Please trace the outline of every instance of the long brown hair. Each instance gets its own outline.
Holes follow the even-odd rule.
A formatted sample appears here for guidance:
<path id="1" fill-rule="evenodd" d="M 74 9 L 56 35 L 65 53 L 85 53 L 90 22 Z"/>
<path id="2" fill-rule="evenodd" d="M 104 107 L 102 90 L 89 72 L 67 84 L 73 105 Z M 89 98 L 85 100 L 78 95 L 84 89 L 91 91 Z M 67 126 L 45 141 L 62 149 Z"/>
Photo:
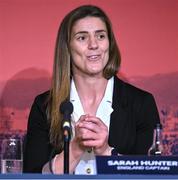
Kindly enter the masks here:
<path id="1" fill-rule="evenodd" d="M 59 111 L 59 107 L 62 101 L 69 100 L 70 92 L 70 83 L 72 74 L 71 65 L 71 60 L 69 46 L 71 31 L 74 24 L 77 20 L 87 17 L 87 16 L 100 18 L 106 25 L 108 33 L 109 41 L 109 60 L 103 72 L 103 76 L 107 79 L 111 78 L 112 76 L 116 74 L 120 65 L 121 58 L 120 54 L 112 29 L 110 21 L 106 14 L 99 8 L 95 6 L 91 5 L 86 5 L 78 7 L 65 16 L 59 28 L 57 39 L 56 38 L 55 55 L 53 69 L 52 86 L 50 91 L 47 111 L 47 115 L 50 123 L 50 143 L 59 148 L 63 148 L 62 133 L 62 128 L 61 124 L 62 120 L 62 115 Z"/>

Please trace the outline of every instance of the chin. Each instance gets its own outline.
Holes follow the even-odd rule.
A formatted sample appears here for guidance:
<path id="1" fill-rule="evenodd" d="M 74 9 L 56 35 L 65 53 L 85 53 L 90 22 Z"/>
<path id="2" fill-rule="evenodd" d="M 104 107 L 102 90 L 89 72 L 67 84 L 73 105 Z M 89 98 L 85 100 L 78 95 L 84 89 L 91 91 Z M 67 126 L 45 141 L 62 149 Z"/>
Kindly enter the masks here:
<path id="1" fill-rule="evenodd" d="M 97 70 L 88 72 L 88 76 L 89 75 L 93 77 L 102 77 L 103 75 L 103 71 L 95 71 Z"/>

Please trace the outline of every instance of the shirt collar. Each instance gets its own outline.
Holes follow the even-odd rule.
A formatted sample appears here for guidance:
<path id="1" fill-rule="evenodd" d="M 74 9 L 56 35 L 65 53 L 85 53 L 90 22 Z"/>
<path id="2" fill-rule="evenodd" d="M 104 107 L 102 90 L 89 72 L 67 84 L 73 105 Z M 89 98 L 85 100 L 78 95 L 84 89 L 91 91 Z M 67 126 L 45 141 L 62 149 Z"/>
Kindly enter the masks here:
<path id="1" fill-rule="evenodd" d="M 103 99 L 104 101 L 109 103 L 112 104 L 113 92 L 114 81 L 114 77 L 111 77 L 108 81 L 107 85 Z"/>
<path id="2" fill-rule="evenodd" d="M 70 97 L 70 101 L 72 102 L 80 100 L 79 99 L 78 92 L 77 92 L 75 84 L 73 79 L 72 77 L 71 84 Z"/>

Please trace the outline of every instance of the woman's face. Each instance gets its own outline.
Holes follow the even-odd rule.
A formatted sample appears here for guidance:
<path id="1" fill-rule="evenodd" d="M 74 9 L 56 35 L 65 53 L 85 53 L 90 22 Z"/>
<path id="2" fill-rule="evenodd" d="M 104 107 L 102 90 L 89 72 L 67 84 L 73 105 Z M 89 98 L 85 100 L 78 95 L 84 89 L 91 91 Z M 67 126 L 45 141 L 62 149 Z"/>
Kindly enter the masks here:
<path id="1" fill-rule="evenodd" d="M 71 34 L 70 47 L 70 51 L 72 58 L 72 70 L 74 75 L 76 74 L 84 76 L 84 75 L 102 77 L 103 75 L 103 70 L 107 63 L 109 58 L 109 42 L 107 29 L 105 24 L 100 18 L 94 17 L 86 17 L 82 19 L 81 19 L 76 22 L 72 28 Z"/>

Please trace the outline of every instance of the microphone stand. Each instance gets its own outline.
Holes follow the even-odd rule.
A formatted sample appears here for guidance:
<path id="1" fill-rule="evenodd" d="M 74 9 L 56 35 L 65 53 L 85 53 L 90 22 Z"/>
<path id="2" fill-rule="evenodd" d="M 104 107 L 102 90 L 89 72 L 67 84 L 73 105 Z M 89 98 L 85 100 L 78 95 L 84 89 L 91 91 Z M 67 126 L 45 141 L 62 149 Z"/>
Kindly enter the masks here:
<path id="1" fill-rule="evenodd" d="M 69 150 L 70 136 L 70 130 L 68 129 L 64 129 L 64 174 L 69 174 Z"/>
<path id="2" fill-rule="evenodd" d="M 62 115 L 63 113 L 63 126 L 62 124 L 63 130 L 64 147 L 64 174 L 69 174 L 69 145 L 72 131 L 70 122 L 71 120 L 71 115 L 73 111 L 73 106 L 71 102 L 69 101 L 65 101 L 63 102 L 62 102 L 60 106 L 60 111 Z"/>

